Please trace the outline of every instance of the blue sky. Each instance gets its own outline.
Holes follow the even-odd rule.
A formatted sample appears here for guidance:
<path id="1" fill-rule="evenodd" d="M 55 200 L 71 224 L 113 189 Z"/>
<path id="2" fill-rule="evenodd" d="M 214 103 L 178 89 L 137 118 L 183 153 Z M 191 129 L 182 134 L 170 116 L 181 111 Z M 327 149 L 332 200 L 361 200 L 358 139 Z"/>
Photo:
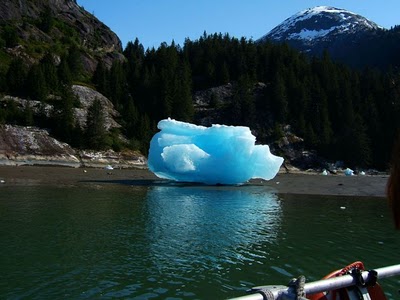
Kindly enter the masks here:
<path id="1" fill-rule="evenodd" d="M 238 38 L 242 37 L 258 39 L 287 18 L 300 11 L 314 6 L 325 5 L 346 9 L 359 14 L 386 28 L 396 25 L 400 25 L 400 0 L 327 0 L 323 1 L 313 0 L 113 0 L 77 0 L 78 4 L 94 15 L 114 31 L 120 37 L 124 48 L 128 41 L 133 41 L 137 37 L 145 48 L 153 47 L 157 48 L 163 41 L 170 44 L 173 39 L 176 44 L 183 44 L 185 37 L 195 41 L 205 32 L 210 33 L 228 33 L 232 36 Z"/>

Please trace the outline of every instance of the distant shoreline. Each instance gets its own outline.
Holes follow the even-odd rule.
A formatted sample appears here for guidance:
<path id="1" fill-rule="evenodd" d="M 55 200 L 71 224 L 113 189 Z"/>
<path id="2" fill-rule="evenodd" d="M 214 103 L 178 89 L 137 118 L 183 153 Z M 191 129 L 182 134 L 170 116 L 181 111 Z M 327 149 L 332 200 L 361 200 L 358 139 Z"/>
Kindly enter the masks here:
<path id="1" fill-rule="evenodd" d="M 146 169 L 133 168 L 127 169 L 117 169 L 109 170 L 102 168 L 76 168 L 53 166 L 0 166 L 0 187 L 7 185 L 66 185 L 105 184 L 116 184 L 148 186 L 162 183 L 168 184 L 168 181 L 156 177 L 153 173 Z M 299 194 L 322 195 L 353 196 L 364 196 L 386 198 L 385 193 L 388 175 L 360 176 L 328 175 L 297 173 L 279 173 L 276 177 L 269 181 L 255 179 L 246 184 L 266 186 L 281 194 Z"/>

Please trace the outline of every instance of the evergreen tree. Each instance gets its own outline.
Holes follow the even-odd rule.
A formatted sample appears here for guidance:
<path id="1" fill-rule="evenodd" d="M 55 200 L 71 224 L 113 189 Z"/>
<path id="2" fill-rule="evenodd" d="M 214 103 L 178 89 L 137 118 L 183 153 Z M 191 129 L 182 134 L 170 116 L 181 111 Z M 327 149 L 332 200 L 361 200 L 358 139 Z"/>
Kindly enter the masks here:
<path id="1" fill-rule="evenodd" d="M 132 89 L 131 90 L 132 93 L 139 88 L 141 80 L 141 76 L 143 71 L 143 66 L 145 57 L 144 48 L 136 37 L 134 43 L 130 42 L 129 41 L 124 51 L 124 54 L 127 59 L 128 63 L 127 80 L 130 84 Z"/>
<path id="2" fill-rule="evenodd" d="M 125 135 L 130 139 L 135 138 L 133 137 L 138 137 L 138 133 L 137 133 L 139 125 L 140 120 L 140 116 L 132 98 L 133 97 L 130 97 L 127 103 L 126 107 L 123 112 L 123 116 L 125 125 L 124 127 L 125 131 Z"/>
<path id="3" fill-rule="evenodd" d="M 6 75 L 6 80 L 9 93 L 10 92 L 14 94 L 19 95 L 23 93 L 24 86 L 26 81 L 27 69 L 22 59 L 17 58 L 17 59 L 12 60 Z"/>
<path id="4" fill-rule="evenodd" d="M 58 91 L 58 84 L 59 86 L 57 69 L 55 65 L 53 54 L 47 53 L 41 60 L 39 64 L 42 70 L 48 89 L 52 91 L 53 93 Z"/>
<path id="5" fill-rule="evenodd" d="M 104 63 L 100 60 L 97 65 L 92 78 L 93 83 L 97 86 L 97 90 L 106 96 L 110 96 L 110 92 L 109 79 L 108 72 L 104 65 Z"/>
<path id="6" fill-rule="evenodd" d="M 85 133 L 78 121 L 76 121 L 74 126 L 73 129 L 73 138 L 71 141 L 71 146 L 81 149 L 82 149 L 86 146 L 85 143 Z"/>
<path id="7" fill-rule="evenodd" d="M 24 113 L 23 111 L 24 117 L 24 125 L 29 126 L 33 126 L 34 124 L 33 112 L 30 101 L 28 99 L 25 103 L 24 108 Z"/>
<path id="8" fill-rule="evenodd" d="M 174 76 L 177 76 L 177 90 L 176 95 L 174 99 L 172 110 L 173 112 L 172 116 L 178 120 L 187 121 L 191 121 L 194 113 L 191 86 L 191 75 L 188 63 L 183 62 L 178 69 L 178 73 Z"/>
<path id="9" fill-rule="evenodd" d="M 230 105 L 228 116 L 229 116 L 227 122 L 233 125 L 238 125 L 241 123 L 242 119 L 242 104 L 240 92 L 236 89 L 235 89 L 233 94 L 232 101 Z"/>
<path id="10" fill-rule="evenodd" d="M 54 19 L 53 14 L 50 7 L 48 6 L 46 6 L 40 16 L 39 25 L 39 27 L 43 32 L 48 33 L 50 32 L 53 27 L 55 22 Z"/>
<path id="11" fill-rule="evenodd" d="M 154 134 L 154 128 L 152 128 L 151 123 L 151 122 L 149 118 L 146 114 L 141 116 L 141 118 L 137 136 L 138 138 L 141 142 L 141 146 L 139 150 L 145 155 L 149 154 L 148 153 L 150 140 L 152 135 Z"/>
<path id="12" fill-rule="evenodd" d="M 75 123 L 73 105 L 75 101 L 75 96 L 72 91 L 71 87 L 64 85 L 62 88 L 61 99 L 59 107 L 55 115 L 55 132 L 58 137 L 62 140 L 68 143 L 73 142 L 74 138 Z"/>
<path id="13" fill-rule="evenodd" d="M 366 128 L 364 122 L 359 114 L 355 114 L 352 126 L 349 131 L 344 141 L 346 146 L 346 151 L 344 155 L 345 160 L 352 163 L 355 166 L 367 167 L 370 165 L 371 153 L 370 142 L 368 136 L 366 132 Z"/>
<path id="14" fill-rule="evenodd" d="M 38 65 L 33 65 L 30 69 L 27 78 L 26 83 L 26 87 L 28 95 L 33 99 L 40 101 L 44 101 L 48 98 L 49 92 L 43 71 L 43 69 Z"/>
<path id="15" fill-rule="evenodd" d="M 276 121 L 280 123 L 285 123 L 286 121 L 287 116 L 288 112 L 288 107 L 287 94 L 286 89 L 285 82 L 280 72 L 278 72 L 275 77 L 272 83 L 271 92 L 271 98 L 272 108 L 275 115 Z"/>
<path id="16" fill-rule="evenodd" d="M 72 76 L 72 80 L 77 80 L 81 77 L 83 70 L 82 60 L 81 57 L 81 53 L 78 47 L 74 45 L 69 48 L 68 52 L 67 59 L 68 66 Z"/>
<path id="17" fill-rule="evenodd" d="M 123 108 L 125 95 L 127 94 L 127 88 L 126 75 L 125 71 L 121 62 L 115 61 L 111 67 L 109 76 L 110 90 L 110 94 L 109 96 L 114 105 L 117 110 L 121 111 Z"/>
<path id="18" fill-rule="evenodd" d="M 255 113 L 255 109 L 254 98 L 252 94 L 253 90 L 253 87 L 250 80 L 249 76 L 245 75 L 240 77 L 237 84 L 237 88 L 239 92 L 240 105 L 241 109 L 240 124 L 251 126 L 253 125 L 256 118 Z"/>
<path id="19" fill-rule="evenodd" d="M 0 93 L 3 92 L 7 91 L 8 87 L 7 89 L 6 76 L 6 75 L 4 71 L 0 69 Z"/>
<path id="20" fill-rule="evenodd" d="M 103 108 L 101 103 L 99 99 L 95 99 L 92 104 L 88 109 L 85 134 L 87 147 L 94 150 L 101 150 L 105 149 L 109 146 L 107 143 L 107 135 L 105 127 L 105 118 Z"/>
<path id="21" fill-rule="evenodd" d="M 64 56 L 61 60 L 57 70 L 58 79 L 62 86 L 63 85 L 71 85 L 72 83 L 72 75 L 66 59 Z"/>
<path id="22" fill-rule="evenodd" d="M 12 48 L 18 45 L 19 39 L 17 31 L 15 26 L 9 25 L 3 26 L 2 37 L 5 42 L 5 46 L 8 48 Z"/>
<path id="23" fill-rule="evenodd" d="M 219 68 L 217 68 L 217 83 L 220 84 L 226 84 L 230 82 L 230 78 L 229 69 L 227 64 L 226 61 L 223 61 L 222 66 Z"/>
<path id="24" fill-rule="evenodd" d="M 332 134 L 328 111 L 327 97 L 321 87 L 319 79 L 314 76 L 310 90 L 310 96 L 308 104 L 307 113 L 307 118 L 312 128 L 315 135 L 315 145 L 318 150 L 325 150 L 329 149 Z"/>

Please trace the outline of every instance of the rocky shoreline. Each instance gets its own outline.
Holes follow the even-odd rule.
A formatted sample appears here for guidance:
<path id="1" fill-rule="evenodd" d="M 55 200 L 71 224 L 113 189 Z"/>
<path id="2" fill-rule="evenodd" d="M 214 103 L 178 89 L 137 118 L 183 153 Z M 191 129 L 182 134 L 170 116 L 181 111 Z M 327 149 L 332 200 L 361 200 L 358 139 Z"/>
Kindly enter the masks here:
<path id="1" fill-rule="evenodd" d="M 62 154 L 58 155 L 18 155 L 20 154 L 12 155 L 7 154 L 5 155 L 0 153 L 0 166 L 43 166 L 60 167 L 83 168 L 100 168 L 109 167 L 119 169 L 137 168 L 146 169 L 147 167 L 147 159 L 143 156 L 132 151 L 128 151 L 120 153 L 110 150 L 108 151 L 79 151 L 75 154 L 67 155 Z"/>
<path id="2" fill-rule="evenodd" d="M 0 166 L 0 187 L 5 186 L 29 185 L 76 186 L 86 185 L 84 186 L 106 187 L 118 185 L 129 186 L 150 186 L 167 185 L 176 186 L 178 183 L 161 179 L 156 176 L 146 168 L 117 168 L 112 170 L 105 168 L 72 168 L 52 166 L 3 166 Z M 300 194 L 309 195 L 347 196 L 356 197 L 374 197 L 382 199 L 386 198 L 386 187 L 388 176 L 384 175 L 347 176 L 341 175 L 330 175 L 326 176 L 315 173 L 306 172 L 286 173 L 283 169 L 276 177 L 269 181 L 257 179 L 251 180 L 243 185 L 263 186 L 281 195 L 296 195 Z M 194 185 L 189 183 L 179 183 L 182 187 Z"/>
<path id="3" fill-rule="evenodd" d="M 70 146 L 51 137 L 46 130 L 33 127 L 29 127 L 6 125 L 0 126 L 0 165 L 13 166 L 31 165 L 40 166 L 64 166 L 77 168 L 80 167 L 102 167 L 110 165 L 115 168 L 147 168 L 147 159 L 138 152 L 129 150 L 118 152 L 112 150 L 102 151 L 78 150 L 74 149 Z"/>

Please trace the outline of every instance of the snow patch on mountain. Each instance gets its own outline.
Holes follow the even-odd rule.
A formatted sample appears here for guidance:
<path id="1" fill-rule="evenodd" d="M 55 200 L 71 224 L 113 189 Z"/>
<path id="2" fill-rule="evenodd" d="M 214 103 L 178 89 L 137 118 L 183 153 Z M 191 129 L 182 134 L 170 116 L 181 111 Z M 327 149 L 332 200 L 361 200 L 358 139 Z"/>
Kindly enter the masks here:
<path id="1" fill-rule="evenodd" d="M 328 34 L 333 30 L 336 28 L 330 28 L 332 29 L 324 30 L 312 30 L 302 29 L 300 32 L 296 33 L 292 33 L 287 37 L 290 39 L 300 39 L 311 40 L 317 38 L 322 37 Z"/>
<path id="2" fill-rule="evenodd" d="M 308 41 L 327 38 L 326 37 L 339 34 L 378 29 L 383 29 L 382 27 L 371 21 L 357 14 L 344 9 L 341 9 L 328 6 L 320 6 L 304 10 L 292 16 L 273 29 L 266 35 L 258 40 L 261 41 L 269 39 L 278 41 L 282 40 L 303 40 Z"/>

